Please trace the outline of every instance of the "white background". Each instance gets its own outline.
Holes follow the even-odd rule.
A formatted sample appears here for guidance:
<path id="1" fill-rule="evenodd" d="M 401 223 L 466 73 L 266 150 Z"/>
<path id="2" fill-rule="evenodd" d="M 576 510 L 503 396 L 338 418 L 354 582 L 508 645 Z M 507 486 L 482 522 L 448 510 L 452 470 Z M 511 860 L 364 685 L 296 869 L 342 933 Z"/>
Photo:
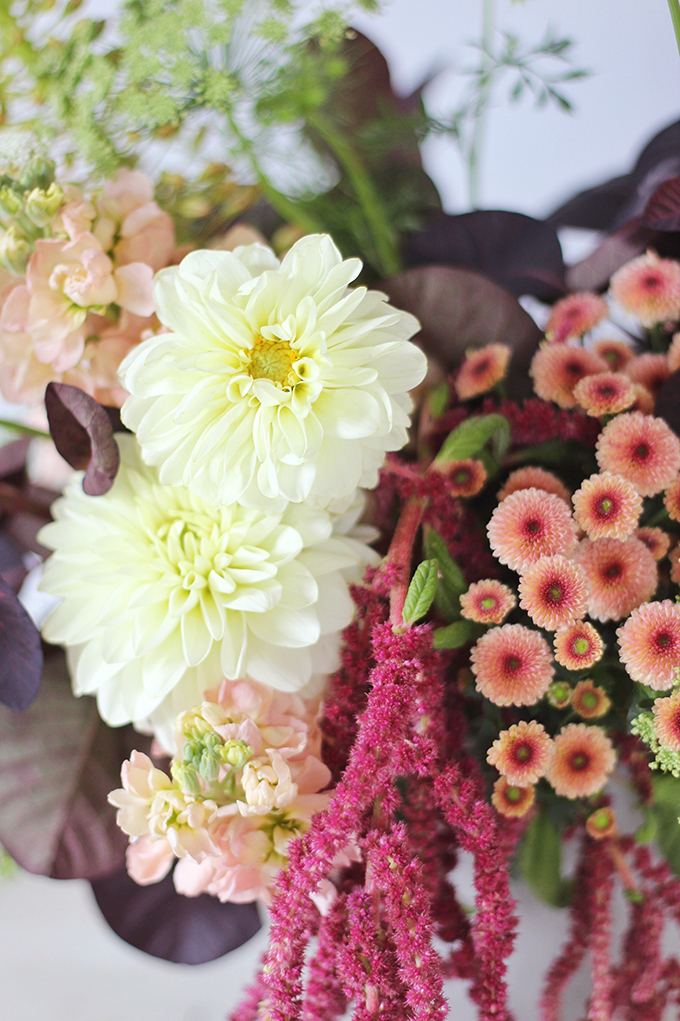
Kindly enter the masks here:
<path id="1" fill-rule="evenodd" d="M 628 170 L 643 143 L 657 130 L 680 116 L 680 66 L 665 0 L 528 0 L 523 4 L 498 0 L 498 25 L 532 42 L 540 38 L 549 24 L 577 41 L 574 60 L 593 75 L 569 89 L 578 111 L 571 118 L 551 109 L 536 112 L 524 104 L 511 107 L 502 102 L 490 113 L 481 198 L 485 207 L 515 209 L 540 216 L 580 187 Z M 3 1021 L 220 1021 L 250 977 L 267 939 L 262 932 L 246 947 L 217 962 L 192 969 L 153 960 L 122 943 L 104 926 L 85 882 L 57 882 L 23 874 L 0 882 L 0 1015 Z M 380 45 L 391 63 L 395 84 L 406 93 L 436 66 L 450 67 L 427 89 L 426 98 L 432 113 L 447 114 L 461 85 L 454 71 L 471 61 L 464 44 L 479 35 L 480 5 L 472 0 L 392 0 L 381 18 L 357 17 L 354 23 Z M 528 893 L 516 888 L 522 899 L 520 937 L 510 968 L 513 1005 L 519 1021 L 534 1021 L 539 980 L 565 935 L 565 914 L 543 906 Z M 465 209 L 467 203 L 462 173 L 452 144 L 440 140 L 427 144 L 426 163 L 450 211 Z M 458 1021 L 471 1021 L 476 1016 L 459 982 L 450 985 L 451 1016 Z M 583 975 L 571 988 L 567 1021 L 579 1018 L 586 981 Z M 106 15 L 114 5 L 110 0 L 96 0 L 86 7 Z"/>

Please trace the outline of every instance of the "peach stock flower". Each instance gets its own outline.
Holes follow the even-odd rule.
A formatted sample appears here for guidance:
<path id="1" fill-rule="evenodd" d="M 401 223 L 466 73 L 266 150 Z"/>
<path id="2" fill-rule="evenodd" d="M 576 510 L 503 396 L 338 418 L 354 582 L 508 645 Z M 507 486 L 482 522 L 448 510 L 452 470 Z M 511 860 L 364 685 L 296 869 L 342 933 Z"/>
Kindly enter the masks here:
<path id="1" fill-rule="evenodd" d="M 504 378 L 512 350 L 506 345 L 493 343 L 476 350 L 468 351 L 455 380 L 455 386 L 457 394 L 460 400 L 467 400 L 488 391 Z"/>
<path id="2" fill-rule="evenodd" d="M 487 527 L 488 536 L 492 551 L 499 561 L 514 570 L 524 570 L 542 557 L 560 554 L 567 555 L 572 552 L 576 544 L 576 528 L 569 509 L 561 498 L 541 490 L 531 488 L 515 492 L 504 499 L 494 511 Z"/>
<path id="3" fill-rule="evenodd" d="M 554 753 L 547 772 L 547 779 L 559 795 L 571 799 L 593 795 L 603 787 L 614 767 L 616 760 L 616 755 L 610 740 L 600 727 L 572 723 L 563 728 L 554 739 Z"/>
<path id="4" fill-rule="evenodd" d="M 663 419 L 636 412 L 622 414 L 611 420 L 602 431 L 597 441 L 596 452 L 597 461 L 601 468 L 628 479 L 643 497 L 654 495 L 669 485 L 680 470 L 680 441 Z"/>
<path id="5" fill-rule="evenodd" d="M 553 678 L 550 650 L 540 633 L 520 625 L 507 624 L 492 629 L 482 636 L 471 650 L 470 663 L 472 671 L 475 675 L 477 689 L 495 705 L 532 705 L 545 693 Z"/>
<path id="6" fill-rule="evenodd" d="M 668 600 L 646 603 L 634 610 L 617 632 L 621 660 L 631 678 L 657 690 L 665 690 L 673 686 L 676 681 L 680 667 L 680 605 Z"/>
<path id="7" fill-rule="evenodd" d="M 158 206 L 154 199 L 154 190 L 151 181 L 141 172 L 122 168 L 115 179 L 107 182 L 97 206 L 98 218 L 93 232 L 100 242 L 104 251 L 110 251 L 116 267 L 136 263 L 143 263 L 151 267 L 154 272 L 170 264 L 175 242 L 173 221 L 171 217 Z"/>

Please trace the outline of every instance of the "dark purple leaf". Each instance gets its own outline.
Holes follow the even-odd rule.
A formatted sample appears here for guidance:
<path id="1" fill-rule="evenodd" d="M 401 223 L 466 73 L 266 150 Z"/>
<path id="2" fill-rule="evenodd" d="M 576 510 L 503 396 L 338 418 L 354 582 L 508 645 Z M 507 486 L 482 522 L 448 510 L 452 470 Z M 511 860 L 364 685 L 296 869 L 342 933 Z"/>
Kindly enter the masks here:
<path id="1" fill-rule="evenodd" d="M 123 864 L 127 838 L 115 824 L 115 809 L 106 801 L 107 793 L 120 785 L 120 765 L 133 746 L 145 751 L 149 742 L 130 728 L 111 729 L 100 720 L 92 697 L 73 697 L 63 652 L 54 650 L 46 657 L 41 690 L 35 702 L 22 714 L 0 707 L 0 842 L 23 868 L 31 872 L 62 879 L 98 877 Z"/>
<path id="2" fill-rule="evenodd" d="M 654 415 L 664 419 L 677 435 L 680 436 L 680 370 L 675 370 L 663 384 L 656 398 Z"/>
<path id="3" fill-rule="evenodd" d="M 518 213 L 502 211 L 484 210 L 459 215 L 437 214 L 429 222 L 425 229 L 412 235 L 408 242 L 405 260 L 408 266 L 439 265 L 468 269 L 484 275 L 515 295 L 532 294 L 544 301 L 554 301 L 565 293 L 564 266 L 561 249 L 555 229 L 546 223 Z"/>
<path id="4" fill-rule="evenodd" d="M 26 457 L 30 441 L 29 437 L 22 437 L 22 438 L 4 445 L 0 449 L 0 478 L 5 479 L 11 476 L 23 473 L 25 467 Z"/>
<path id="5" fill-rule="evenodd" d="M 0 578 L 0 703 L 17 712 L 27 710 L 36 697 L 40 686 L 43 664 L 43 658 L 40 635 L 34 623 L 8 584 Z"/>
<path id="6" fill-rule="evenodd" d="M 630 260 L 643 252 L 654 240 L 656 236 L 655 232 L 641 225 L 638 220 L 634 220 L 614 234 L 607 238 L 584 260 L 567 269 L 566 280 L 571 292 L 599 290 L 605 287 L 613 273 Z"/>
<path id="7" fill-rule="evenodd" d="M 107 411 L 91 397 L 79 388 L 61 383 L 49 383 L 45 395 L 45 403 L 51 434 L 58 452 L 75 470 L 85 470 L 83 485 L 84 492 L 93 496 L 105 494 L 112 486 L 119 464 L 119 452 L 113 436 L 113 430 Z"/>
<path id="8" fill-rule="evenodd" d="M 662 231 L 680 231 L 680 176 L 676 176 L 667 180 L 654 191 L 645 208 L 642 218 L 644 226 Z"/>
<path id="9" fill-rule="evenodd" d="M 27 573 L 27 569 L 24 564 L 22 547 L 4 530 L 0 534 L 0 577 L 14 593 L 18 592 Z"/>
<path id="10" fill-rule="evenodd" d="M 476 273 L 442 266 L 429 266 L 409 270 L 380 284 L 397 306 L 417 316 L 423 329 L 415 339 L 427 353 L 450 371 L 461 361 L 467 349 L 493 343 L 509 344 L 513 351 L 509 377 L 513 394 L 526 396 L 532 393 L 527 368 L 543 335 L 532 319 L 513 296 L 493 282 Z"/>
<path id="11" fill-rule="evenodd" d="M 177 963 L 200 964 L 217 959 L 240 946 L 252 937 L 261 926 L 256 906 L 252 904 L 222 904 L 215 898 L 205 894 L 190 898 L 176 893 L 171 873 L 158 883 L 147 886 L 138 886 L 123 868 L 107 876 L 92 882 L 94 896 L 104 917 L 115 933 L 128 943 L 150 955 Z"/>

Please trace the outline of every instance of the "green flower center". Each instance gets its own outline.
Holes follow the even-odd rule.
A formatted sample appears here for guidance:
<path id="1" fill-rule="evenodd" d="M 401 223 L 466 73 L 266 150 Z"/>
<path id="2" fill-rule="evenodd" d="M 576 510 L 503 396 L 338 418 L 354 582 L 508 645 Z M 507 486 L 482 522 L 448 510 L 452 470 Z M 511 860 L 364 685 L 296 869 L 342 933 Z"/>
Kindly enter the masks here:
<path id="1" fill-rule="evenodd" d="M 574 652 L 578 655 L 583 656 L 588 652 L 589 648 L 589 643 L 587 639 L 583 637 L 579 637 L 574 641 L 573 646 Z"/>
<path id="2" fill-rule="evenodd" d="M 523 795 L 523 789 L 515 786 L 507 786 L 505 793 L 506 798 L 509 802 L 516 803 L 521 802 Z"/>
<path id="3" fill-rule="evenodd" d="M 495 607 L 496 603 L 496 599 L 490 596 L 486 596 L 481 601 L 481 605 L 482 609 L 487 610 L 491 610 Z"/>

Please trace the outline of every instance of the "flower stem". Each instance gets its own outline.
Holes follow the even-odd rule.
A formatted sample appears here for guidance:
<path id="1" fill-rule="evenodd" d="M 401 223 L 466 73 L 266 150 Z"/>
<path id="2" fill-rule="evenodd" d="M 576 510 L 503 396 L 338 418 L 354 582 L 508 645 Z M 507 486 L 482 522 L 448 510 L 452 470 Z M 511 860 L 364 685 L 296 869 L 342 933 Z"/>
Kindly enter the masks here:
<path id="1" fill-rule="evenodd" d="M 471 143 L 468 152 L 468 181 L 470 206 L 473 210 L 480 207 L 480 181 L 481 155 L 486 125 L 486 115 L 489 103 L 493 81 L 493 60 L 491 55 L 494 38 L 495 18 L 495 0 L 483 0 L 482 19 L 481 62 L 477 98 L 473 110 L 473 123 Z"/>
<path id="2" fill-rule="evenodd" d="M 385 563 L 390 564 L 395 568 L 397 575 L 390 592 L 390 622 L 393 628 L 403 629 L 403 611 L 410 580 L 410 568 L 415 540 L 426 504 L 426 499 L 411 497 L 404 505 L 388 551 Z"/>
<path id="3" fill-rule="evenodd" d="M 679 0 L 668 0 L 668 4 L 670 12 L 679 53 L 680 53 L 680 4 Z"/>
<path id="4" fill-rule="evenodd" d="M 328 121 L 320 116 L 309 115 L 308 120 L 312 128 L 322 137 L 346 172 L 354 190 L 371 235 L 380 265 L 376 267 L 386 276 L 396 275 L 401 269 L 401 262 L 397 251 L 394 232 L 379 194 L 369 174 L 354 149 L 341 133 L 331 126 Z"/>
<path id="5" fill-rule="evenodd" d="M 0 428 L 14 431 L 26 436 L 34 438 L 41 438 L 46 439 L 50 438 L 50 433 L 30 427 L 21 423 L 9 420 L 0 419 Z"/>

